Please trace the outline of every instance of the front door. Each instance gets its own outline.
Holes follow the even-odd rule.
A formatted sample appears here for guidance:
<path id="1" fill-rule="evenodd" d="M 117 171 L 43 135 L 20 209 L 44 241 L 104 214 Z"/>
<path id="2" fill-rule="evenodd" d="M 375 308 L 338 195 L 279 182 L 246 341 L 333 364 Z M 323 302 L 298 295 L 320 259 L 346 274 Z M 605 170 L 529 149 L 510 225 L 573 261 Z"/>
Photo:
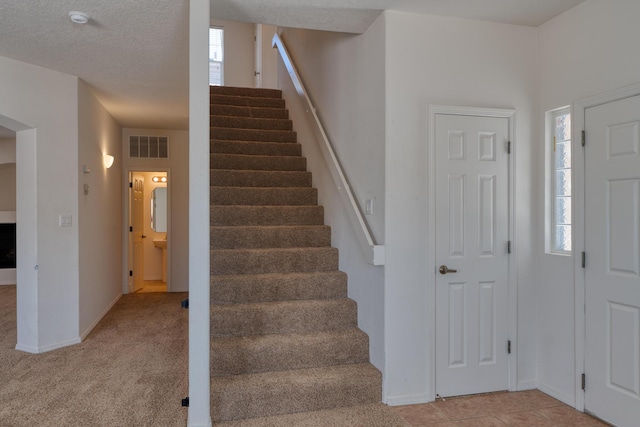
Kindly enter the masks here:
<path id="1" fill-rule="evenodd" d="M 509 388 L 508 353 L 508 299 L 509 265 L 508 261 L 509 229 L 509 163 L 508 158 L 509 118 L 446 114 L 436 114 L 435 125 L 436 250 L 435 254 L 436 298 L 436 394 L 442 396 L 462 395 L 504 390 Z"/>
<path id="2" fill-rule="evenodd" d="M 586 377 L 585 409 L 603 419 L 620 426 L 638 425 L 640 418 L 640 95 L 585 109 L 586 144 L 585 149 L 585 284 L 586 318 L 585 365 Z"/>

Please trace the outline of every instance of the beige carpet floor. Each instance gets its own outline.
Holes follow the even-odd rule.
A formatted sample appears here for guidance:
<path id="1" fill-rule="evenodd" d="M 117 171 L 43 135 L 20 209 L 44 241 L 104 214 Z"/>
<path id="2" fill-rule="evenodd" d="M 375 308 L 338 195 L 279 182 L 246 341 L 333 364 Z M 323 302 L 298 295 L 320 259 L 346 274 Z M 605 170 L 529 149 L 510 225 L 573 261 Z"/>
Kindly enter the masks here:
<path id="1" fill-rule="evenodd" d="M 82 343 L 42 354 L 34 355 L 15 350 L 16 336 L 15 286 L 0 286 L 0 427 L 28 427 L 172 426 L 186 426 L 188 409 L 181 407 L 181 399 L 188 394 L 187 372 L 188 356 L 188 312 L 179 306 L 186 293 L 154 293 L 124 295 L 114 307 Z"/>

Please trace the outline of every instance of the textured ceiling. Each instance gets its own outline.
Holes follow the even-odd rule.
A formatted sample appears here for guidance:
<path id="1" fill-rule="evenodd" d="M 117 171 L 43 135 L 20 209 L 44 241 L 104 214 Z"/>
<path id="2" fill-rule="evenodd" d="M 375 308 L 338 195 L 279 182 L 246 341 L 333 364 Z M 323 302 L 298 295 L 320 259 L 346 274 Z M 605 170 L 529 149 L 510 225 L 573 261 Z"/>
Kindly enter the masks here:
<path id="1" fill-rule="evenodd" d="M 275 25 L 355 33 L 363 33 L 383 10 L 394 10 L 425 14 L 429 14 L 528 26 L 538 26 L 559 14 L 583 2 L 585 0 L 211 0 L 211 13 L 214 18 L 250 22 L 257 22 Z"/>
<path id="2" fill-rule="evenodd" d="M 186 130 L 188 123 L 188 0 L 0 0 L 0 55 L 77 76 L 91 85 L 102 103 L 117 121 L 126 127 L 181 128 Z M 89 14 L 92 20 L 86 25 L 73 24 L 68 16 L 70 10 L 79 10 Z"/>
<path id="3" fill-rule="evenodd" d="M 186 129 L 188 125 L 188 0 L 0 0 L 0 55 L 77 76 L 89 83 L 101 102 L 123 127 L 171 129 Z M 210 0 L 212 18 L 335 31 L 362 33 L 373 22 L 382 10 L 389 9 L 531 26 L 537 26 L 584 0 Z M 83 26 L 72 24 L 68 17 L 70 10 L 80 10 L 91 15 L 91 21 Z"/>

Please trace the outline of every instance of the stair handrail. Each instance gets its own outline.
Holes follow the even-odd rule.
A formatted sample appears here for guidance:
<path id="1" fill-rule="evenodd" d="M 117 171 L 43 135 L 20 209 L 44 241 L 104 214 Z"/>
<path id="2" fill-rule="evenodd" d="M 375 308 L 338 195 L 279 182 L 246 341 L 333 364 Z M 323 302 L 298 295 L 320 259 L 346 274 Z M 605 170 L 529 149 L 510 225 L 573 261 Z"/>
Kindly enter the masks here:
<path id="1" fill-rule="evenodd" d="M 315 124 L 314 129 L 323 156 L 332 176 L 350 220 L 355 227 L 359 243 L 369 263 L 378 266 L 385 264 L 385 247 L 376 243 L 364 218 L 336 154 L 307 91 L 288 51 L 281 37 L 276 32 L 272 40 L 272 47 L 277 49 L 299 97 L 301 98 L 307 107 L 306 112 L 312 116 L 311 124 Z"/>

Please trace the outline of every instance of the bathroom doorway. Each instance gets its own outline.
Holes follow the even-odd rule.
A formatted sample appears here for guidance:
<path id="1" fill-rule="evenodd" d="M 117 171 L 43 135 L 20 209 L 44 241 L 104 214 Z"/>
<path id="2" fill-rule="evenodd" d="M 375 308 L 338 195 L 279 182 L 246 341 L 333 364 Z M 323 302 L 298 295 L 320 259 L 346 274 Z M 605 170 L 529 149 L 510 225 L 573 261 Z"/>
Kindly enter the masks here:
<path id="1" fill-rule="evenodd" d="M 168 170 L 129 170 L 128 175 L 129 196 L 127 198 L 128 205 L 126 209 L 128 222 L 127 269 L 128 278 L 125 293 L 138 293 L 167 292 L 171 290 L 169 252 L 170 254 L 170 208 L 169 197 L 170 179 Z"/>

